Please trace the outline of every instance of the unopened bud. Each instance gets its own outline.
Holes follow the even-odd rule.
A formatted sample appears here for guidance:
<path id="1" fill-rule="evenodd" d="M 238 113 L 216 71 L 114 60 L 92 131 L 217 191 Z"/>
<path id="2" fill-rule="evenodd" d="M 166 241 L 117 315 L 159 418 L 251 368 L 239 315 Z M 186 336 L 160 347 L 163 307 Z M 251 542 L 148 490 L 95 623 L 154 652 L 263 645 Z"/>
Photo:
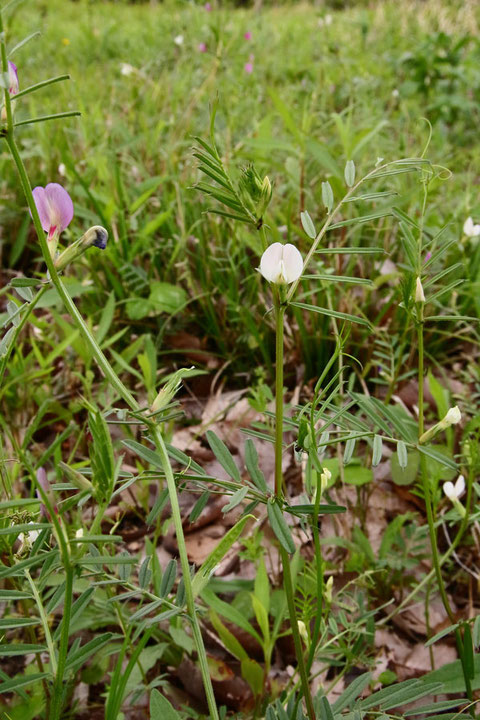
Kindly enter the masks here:
<path id="1" fill-rule="evenodd" d="M 327 581 L 325 587 L 325 599 L 328 604 L 331 604 L 332 602 L 333 579 L 333 576 L 330 576 Z"/>
<path id="2" fill-rule="evenodd" d="M 419 442 L 423 444 L 434 437 L 439 432 L 448 428 L 453 425 L 458 424 L 461 420 L 461 412 L 457 405 L 452 408 L 450 408 L 444 418 L 429 429 L 419 438 Z"/>
<path id="3" fill-rule="evenodd" d="M 57 271 L 61 271 L 69 264 L 85 252 L 89 247 L 94 246 L 102 250 L 106 248 L 108 237 L 108 233 L 106 229 L 101 226 L 93 226 L 87 230 L 85 234 L 62 252 L 56 259 L 54 263 Z"/>
<path id="4" fill-rule="evenodd" d="M 421 282 L 420 277 L 417 277 L 416 283 L 415 300 L 416 303 L 425 303 L 425 297 L 423 287 Z"/>
<path id="5" fill-rule="evenodd" d="M 256 211 L 256 215 L 258 219 L 262 218 L 267 208 L 270 203 L 272 196 L 272 187 L 268 176 L 264 177 L 261 187 L 261 192 L 260 199 L 257 205 Z"/>
<path id="6" fill-rule="evenodd" d="M 67 476 L 69 480 L 75 487 L 81 491 L 88 491 L 92 493 L 94 489 L 92 483 L 79 472 L 69 467 L 68 465 L 61 461 L 59 464 L 60 468 L 64 471 Z"/>
<path id="7" fill-rule="evenodd" d="M 306 626 L 304 622 L 300 620 L 298 622 L 298 629 L 301 637 L 306 645 L 308 644 L 308 635 Z"/>

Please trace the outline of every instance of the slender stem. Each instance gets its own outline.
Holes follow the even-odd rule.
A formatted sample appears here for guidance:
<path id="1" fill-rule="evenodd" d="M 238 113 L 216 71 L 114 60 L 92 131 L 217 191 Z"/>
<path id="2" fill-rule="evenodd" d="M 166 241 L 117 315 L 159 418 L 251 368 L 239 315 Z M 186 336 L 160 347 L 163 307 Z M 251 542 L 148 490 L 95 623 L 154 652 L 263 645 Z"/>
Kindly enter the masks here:
<path id="1" fill-rule="evenodd" d="M 210 713 L 211 720 L 219 720 L 218 712 L 210 676 L 205 648 L 196 611 L 186 544 L 182 528 L 181 516 L 174 476 L 168 456 L 167 450 L 162 436 L 157 426 L 150 426 L 157 450 L 161 458 L 170 498 L 172 515 L 177 536 L 177 542 L 184 584 L 187 609 L 190 619 L 194 638 L 197 650 L 199 663 Z"/>
<path id="2" fill-rule="evenodd" d="M 288 552 L 280 545 L 280 554 L 282 559 L 284 588 L 286 595 L 292 633 L 302 688 L 307 710 L 309 720 L 316 720 L 316 717 L 303 655 L 302 643 L 299 631 L 294 602 L 294 591 L 291 573 L 290 563 L 291 561 Z"/>
<path id="3" fill-rule="evenodd" d="M 275 298 L 276 336 L 276 364 L 275 387 L 275 494 L 278 499 L 283 497 L 283 481 L 282 464 L 283 442 L 283 350 L 285 305 L 281 301 L 282 289 L 280 285 L 278 294 Z M 283 580 L 289 614 L 291 628 L 300 678 L 308 715 L 310 720 L 315 720 L 315 714 L 303 653 L 302 642 L 300 636 L 294 601 L 294 591 L 290 566 L 290 558 L 288 552 L 280 545 L 280 552 L 283 569 Z"/>
<path id="4" fill-rule="evenodd" d="M 57 665 L 54 646 L 45 610 L 36 586 L 30 574 L 28 569 L 25 569 L 25 575 L 32 591 L 35 600 L 42 624 L 49 653 L 51 670 L 53 675 L 56 675 L 57 671 Z"/>
<path id="5" fill-rule="evenodd" d="M 441 599 L 448 617 L 452 625 L 456 624 L 456 619 L 451 607 L 446 590 L 440 565 L 435 524 L 428 473 L 424 454 L 420 458 L 422 484 L 423 488 L 433 563 Z M 424 351 L 423 320 L 423 303 L 417 303 L 419 318 L 417 326 L 418 360 L 418 384 L 419 438 L 424 434 Z M 465 664 L 463 643 L 460 631 L 457 627 L 455 633 L 457 648 L 461 661 L 467 696 L 472 702 L 473 698 L 470 678 Z M 471 715 L 475 718 L 475 711 L 472 705 L 471 710 Z"/>
<path id="6" fill-rule="evenodd" d="M 277 299 L 276 310 L 276 361 L 275 384 L 275 415 L 276 419 L 275 428 L 275 493 L 277 497 L 281 497 L 283 493 L 283 479 L 282 466 L 283 444 L 283 354 L 284 322 L 285 308 Z"/>
<path id="7" fill-rule="evenodd" d="M 73 586 L 74 568 L 66 558 L 63 559 L 65 569 L 66 579 L 64 604 L 63 608 L 62 627 L 59 648 L 58 661 L 58 665 L 53 688 L 53 693 L 50 720 L 59 720 L 62 716 L 64 682 L 64 678 L 68 647 L 70 628 L 70 624 L 73 596 Z"/>
<path id="8" fill-rule="evenodd" d="M 324 591 L 323 584 L 324 584 L 323 577 L 324 573 L 322 551 L 320 542 L 318 522 L 319 514 L 319 507 L 321 499 L 321 478 L 317 471 L 317 484 L 312 522 L 312 529 L 314 541 L 317 582 L 317 608 L 313 632 L 311 638 L 311 645 L 307 661 L 307 672 L 310 672 L 315 656 L 316 647 L 319 639 L 321 627 L 323 608 L 323 595 Z"/>

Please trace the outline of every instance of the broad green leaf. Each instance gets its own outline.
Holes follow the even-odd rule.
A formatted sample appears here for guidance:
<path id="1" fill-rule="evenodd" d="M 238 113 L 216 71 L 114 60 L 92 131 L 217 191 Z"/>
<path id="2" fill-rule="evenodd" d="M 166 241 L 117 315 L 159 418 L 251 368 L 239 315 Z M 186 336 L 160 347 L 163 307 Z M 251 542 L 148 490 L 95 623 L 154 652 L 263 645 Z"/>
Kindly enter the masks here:
<path id="1" fill-rule="evenodd" d="M 229 652 L 240 661 L 247 659 L 249 657 L 246 651 L 237 639 L 222 622 L 215 610 L 210 609 L 210 619 L 213 625 L 221 640 Z"/>
<path id="2" fill-rule="evenodd" d="M 371 672 L 366 672 L 354 679 L 335 702 L 332 706 L 332 709 L 335 714 L 339 713 L 346 708 L 351 707 L 352 704 L 368 685 L 372 677 Z"/>
<path id="3" fill-rule="evenodd" d="M 0 644 L 0 656 L 7 657 L 24 655 L 32 653 L 36 654 L 38 653 L 47 651 L 47 647 L 45 645 L 35 644 L 19 644 L 10 643 L 6 644 Z"/>
<path id="4" fill-rule="evenodd" d="M 226 513 L 238 506 L 245 498 L 249 490 L 248 486 L 244 486 L 235 492 L 231 497 L 230 502 L 226 505 L 222 507 L 222 513 Z"/>
<path id="5" fill-rule="evenodd" d="M 262 492 L 266 494 L 270 491 L 267 485 L 263 474 L 258 465 L 258 455 L 254 444 L 250 437 L 246 439 L 245 446 L 245 463 L 250 476 L 257 488 Z"/>
<path id="6" fill-rule="evenodd" d="M 322 201 L 326 208 L 328 213 L 330 213 L 332 209 L 334 201 L 333 191 L 330 184 L 327 180 L 326 182 L 322 182 Z"/>
<path id="7" fill-rule="evenodd" d="M 382 442 L 382 437 L 379 435 L 375 435 L 373 442 L 372 465 L 374 467 L 378 466 L 381 460 L 382 456 L 383 449 Z"/>
<path id="8" fill-rule="evenodd" d="M 254 660 L 249 658 L 241 661 L 241 672 L 242 676 L 246 681 L 250 687 L 254 696 L 262 695 L 264 682 L 264 669 Z"/>
<path id="9" fill-rule="evenodd" d="M 168 564 L 163 574 L 159 593 L 160 597 L 165 598 L 169 594 L 172 589 L 176 579 L 177 573 L 177 563 L 175 559 L 171 559 Z"/>
<path id="10" fill-rule="evenodd" d="M 408 457 L 406 445 L 403 441 L 399 441 L 397 445 L 397 455 L 399 466 L 403 469 L 407 468 L 408 461 Z"/>
<path id="11" fill-rule="evenodd" d="M 18 690 L 20 688 L 39 682 L 45 678 L 49 677 L 49 673 L 35 673 L 33 674 L 17 676 L 0 684 L 0 695 Z"/>
<path id="12" fill-rule="evenodd" d="M 215 456 L 230 477 L 240 484 L 241 484 L 241 478 L 240 473 L 232 455 L 223 441 L 212 431 L 208 430 L 206 434 L 207 440 Z"/>
<path id="13" fill-rule="evenodd" d="M 296 549 L 291 533 L 290 529 L 285 520 L 282 510 L 277 502 L 269 500 L 267 504 L 267 513 L 270 524 L 275 535 L 282 546 L 288 553 L 294 553 Z"/>
<path id="14" fill-rule="evenodd" d="M 291 302 L 290 305 L 305 310 L 344 320 L 366 326 L 371 327 L 370 323 L 366 320 L 352 315 L 328 309 L 299 302 Z"/>
<path id="15" fill-rule="evenodd" d="M 206 586 L 214 570 L 241 535 L 248 521 L 256 519 L 253 515 L 246 515 L 239 520 L 226 534 L 214 550 L 209 555 L 196 573 L 192 582 L 192 586 L 194 597 L 198 596 Z"/>
<path id="16" fill-rule="evenodd" d="M 355 165 L 353 160 L 348 160 L 346 164 L 344 174 L 346 183 L 348 187 L 352 187 L 355 182 Z"/>
<path id="17" fill-rule="evenodd" d="M 300 215 L 302 226 L 305 232 L 311 239 L 315 239 L 317 234 L 312 220 L 308 212 L 309 211 L 303 211 Z"/>
<path id="18" fill-rule="evenodd" d="M 392 477 L 395 484 L 400 485 L 410 485 L 416 480 L 418 473 L 420 460 L 418 451 L 407 451 L 407 462 L 404 468 L 401 467 L 399 462 L 398 453 L 391 456 L 390 462 Z"/>

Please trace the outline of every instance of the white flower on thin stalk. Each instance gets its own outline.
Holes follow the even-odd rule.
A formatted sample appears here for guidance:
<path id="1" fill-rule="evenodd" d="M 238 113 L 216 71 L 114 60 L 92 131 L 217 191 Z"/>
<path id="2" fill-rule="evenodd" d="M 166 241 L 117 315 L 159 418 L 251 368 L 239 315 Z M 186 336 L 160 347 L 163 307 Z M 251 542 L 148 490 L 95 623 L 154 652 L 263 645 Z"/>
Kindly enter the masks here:
<path id="1" fill-rule="evenodd" d="M 444 483 L 443 488 L 444 493 L 449 499 L 461 517 L 465 517 L 466 511 L 459 499 L 465 490 L 465 480 L 463 475 L 459 475 L 454 485 L 451 481 L 449 481 Z"/>
<path id="2" fill-rule="evenodd" d="M 184 38 L 183 35 L 179 34 L 174 38 L 174 42 L 178 47 L 182 46 L 184 42 Z"/>
<path id="3" fill-rule="evenodd" d="M 288 243 L 284 245 L 278 242 L 272 244 L 266 249 L 261 258 L 259 270 L 263 277 L 268 281 L 277 284 L 289 284 L 298 280 L 303 271 L 303 259 L 301 254 L 297 248 L 293 245 Z"/>
<path id="4" fill-rule="evenodd" d="M 455 485 L 450 481 L 444 483 L 443 488 L 444 494 L 452 501 L 457 500 L 464 493 L 465 489 L 465 480 L 463 475 L 459 475 L 458 479 L 456 480 Z"/>
<path id="5" fill-rule="evenodd" d="M 460 410 L 457 405 L 452 408 L 450 408 L 445 416 L 441 421 L 442 429 L 443 429 L 452 425 L 458 424 L 461 420 L 461 414 Z"/>
<path id="6" fill-rule="evenodd" d="M 31 530 L 26 533 L 20 532 L 17 537 L 17 539 L 20 543 L 20 547 L 17 554 L 20 555 L 24 553 L 30 549 L 38 538 L 40 531 L 36 530 Z M 35 523 L 29 521 L 28 525 L 34 525 Z"/>
<path id="7" fill-rule="evenodd" d="M 480 224 L 474 224 L 472 217 L 468 217 L 464 223 L 463 228 L 463 232 L 467 237 L 471 238 L 480 236 Z"/>

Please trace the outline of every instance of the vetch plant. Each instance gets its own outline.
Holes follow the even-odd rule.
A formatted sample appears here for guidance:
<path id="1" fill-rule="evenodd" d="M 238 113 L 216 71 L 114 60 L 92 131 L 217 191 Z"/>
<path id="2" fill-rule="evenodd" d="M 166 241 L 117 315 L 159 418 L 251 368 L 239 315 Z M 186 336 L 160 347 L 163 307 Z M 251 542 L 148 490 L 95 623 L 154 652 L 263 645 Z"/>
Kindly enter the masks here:
<path id="1" fill-rule="evenodd" d="M 49 278 L 114 392 L 125 402 L 137 419 L 147 428 L 156 448 L 166 479 L 182 569 L 185 602 L 196 648 L 211 719 L 218 720 L 218 711 L 214 696 L 206 654 L 195 605 L 190 568 L 185 542 L 176 485 L 166 446 L 156 418 L 145 414 L 136 400 L 117 375 L 96 341 L 64 285 L 53 260 L 59 236 L 73 218 L 73 204 L 67 190 L 56 184 L 49 184 L 44 188 L 38 187 L 33 191 L 15 139 L 15 126 L 9 87 L 4 87 L 5 125 L 0 132 L 0 137 L 5 140 L 17 170 L 28 207 L 31 214 Z M 62 717 L 67 687 L 66 679 L 70 672 L 67 661 L 73 602 L 74 579 L 80 556 L 73 550 L 61 516 L 55 512 L 45 485 L 45 477 L 38 482 L 34 469 L 24 456 L 24 464 L 41 497 L 54 531 L 65 576 L 63 616 L 58 641 L 58 649 L 49 640 L 50 673 L 41 673 L 41 679 L 47 684 L 50 698 L 49 720 L 58 720 Z M 5 78 L 9 70 L 3 14 L 0 9 L 0 46 L 2 71 Z M 81 244 L 106 245 L 106 231 L 93 228 L 87 232 Z M 112 494 L 113 466 L 104 489 L 104 510 Z M 30 304 L 17 328 L 11 328 L 14 332 L 23 326 L 35 305 L 35 298 Z M 105 435 L 106 422 L 97 415 L 95 432 Z M 107 705 L 120 706 L 123 691 L 110 696 Z M 75 111 L 34 120 L 47 120 L 78 115 Z M 60 79 L 54 78 L 39 85 L 43 88 Z M 96 517 L 96 527 L 102 520 L 102 511 Z M 145 644 L 149 637 L 148 633 L 143 636 Z M 33 121 L 22 121 L 23 126 Z M 50 636 L 45 623 L 45 632 Z"/>

